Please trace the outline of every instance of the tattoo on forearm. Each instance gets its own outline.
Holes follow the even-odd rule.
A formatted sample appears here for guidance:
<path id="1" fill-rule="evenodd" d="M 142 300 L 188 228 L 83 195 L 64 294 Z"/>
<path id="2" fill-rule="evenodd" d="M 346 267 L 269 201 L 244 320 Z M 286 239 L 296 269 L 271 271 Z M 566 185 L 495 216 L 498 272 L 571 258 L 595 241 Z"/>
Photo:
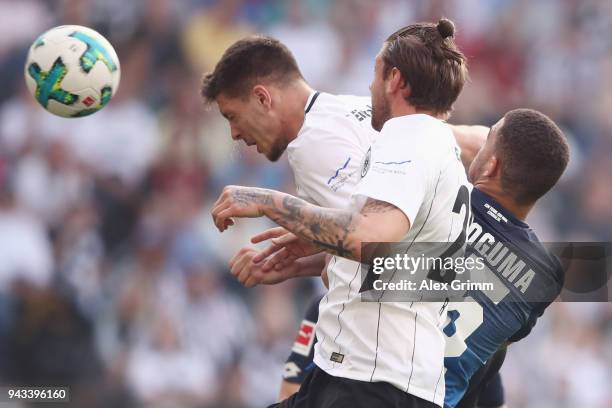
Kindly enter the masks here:
<path id="1" fill-rule="evenodd" d="M 314 243 L 320 246 L 337 255 L 348 258 L 351 258 L 351 253 L 349 249 L 345 247 L 342 240 L 338 241 L 336 245 L 326 243 L 318 240 L 313 240 L 313 244 Z"/>
<path id="2" fill-rule="evenodd" d="M 258 203 L 264 205 L 268 205 L 272 203 L 272 196 L 266 191 L 262 189 L 254 189 L 250 191 L 239 190 L 234 192 L 233 195 L 234 200 L 239 204 L 243 205 L 247 205 L 253 203 Z"/>
<path id="3" fill-rule="evenodd" d="M 274 221 L 295 233 L 303 238 L 307 239 L 331 252 L 349 258 L 355 249 L 347 246 L 347 239 L 354 230 L 353 215 L 349 210 L 338 210 L 316 207 L 300 199 L 287 195 L 280 201 L 274 201 L 268 208 L 267 215 Z"/>

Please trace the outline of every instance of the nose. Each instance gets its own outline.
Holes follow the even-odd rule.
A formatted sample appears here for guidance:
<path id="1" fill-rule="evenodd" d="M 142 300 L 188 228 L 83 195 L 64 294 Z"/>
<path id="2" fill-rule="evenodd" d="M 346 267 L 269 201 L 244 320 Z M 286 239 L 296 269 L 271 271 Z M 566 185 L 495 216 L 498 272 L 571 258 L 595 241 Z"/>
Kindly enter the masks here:
<path id="1" fill-rule="evenodd" d="M 232 139 L 236 141 L 240 139 L 240 132 L 236 129 L 232 127 L 231 130 L 231 135 Z"/>

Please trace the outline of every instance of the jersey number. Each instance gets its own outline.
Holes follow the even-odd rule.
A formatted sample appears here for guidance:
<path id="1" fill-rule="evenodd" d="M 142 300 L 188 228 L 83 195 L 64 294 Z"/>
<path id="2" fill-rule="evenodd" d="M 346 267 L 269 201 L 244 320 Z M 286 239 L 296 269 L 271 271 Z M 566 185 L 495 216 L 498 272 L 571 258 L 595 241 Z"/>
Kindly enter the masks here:
<path id="1" fill-rule="evenodd" d="M 463 248 L 466 242 L 466 233 L 470 216 L 470 194 L 468 189 L 465 185 L 461 185 L 457 194 L 452 210 L 453 213 L 460 214 L 463 207 L 465 207 L 465 213 L 461 232 L 456 239 L 439 257 L 443 260 L 453 255 Z M 456 274 L 454 270 L 446 270 L 442 271 L 436 264 L 429 272 L 427 276 L 429 279 L 440 282 L 450 282 L 455 279 Z"/>
<path id="2" fill-rule="evenodd" d="M 447 322 L 443 329 L 446 338 L 445 357 L 460 357 L 467 348 L 465 341 L 483 322 L 483 307 L 472 298 L 468 296 L 463 302 L 453 302 L 448 305 L 447 318 Z"/>

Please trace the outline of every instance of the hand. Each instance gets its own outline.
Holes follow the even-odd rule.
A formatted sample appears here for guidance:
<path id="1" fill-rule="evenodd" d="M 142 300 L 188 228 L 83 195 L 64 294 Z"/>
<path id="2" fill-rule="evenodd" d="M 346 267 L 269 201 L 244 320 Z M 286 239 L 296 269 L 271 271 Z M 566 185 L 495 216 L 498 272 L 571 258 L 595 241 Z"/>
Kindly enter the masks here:
<path id="1" fill-rule="evenodd" d="M 252 187 L 230 186 L 226 186 L 213 206 L 211 213 L 216 227 L 222 232 L 235 223 L 230 217 L 242 218 L 247 217 L 253 218 L 263 216 L 263 207 L 272 202 L 272 197 L 268 190 Z"/>
<path id="2" fill-rule="evenodd" d="M 267 230 L 251 238 L 251 243 L 258 243 L 271 239 L 272 244 L 260 252 L 253 258 L 253 262 L 257 264 L 265 260 L 262 266 L 262 271 L 279 270 L 290 267 L 297 259 L 316 254 L 322 251 L 322 249 L 308 241 L 302 239 L 281 227 L 278 227 Z"/>
<path id="3" fill-rule="evenodd" d="M 230 264 L 231 272 L 245 287 L 250 288 L 262 284 L 270 285 L 279 283 L 297 275 L 299 271 L 299 265 L 295 262 L 282 269 L 263 271 L 261 264 L 257 264 L 252 261 L 257 251 L 251 248 L 243 248 L 231 259 Z"/>

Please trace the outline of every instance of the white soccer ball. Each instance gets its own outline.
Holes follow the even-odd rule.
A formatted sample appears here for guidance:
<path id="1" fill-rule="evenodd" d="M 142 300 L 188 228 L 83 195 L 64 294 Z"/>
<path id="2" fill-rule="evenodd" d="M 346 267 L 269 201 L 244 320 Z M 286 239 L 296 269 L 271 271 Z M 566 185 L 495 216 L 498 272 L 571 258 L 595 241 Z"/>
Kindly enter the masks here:
<path id="1" fill-rule="evenodd" d="M 42 106 L 51 113 L 64 117 L 80 117 L 92 114 L 103 108 L 117 91 L 120 79 L 120 65 L 115 51 L 110 43 L 96 31 L 86 27 L 75 25 L 66 25 L 56 27 L 42 34 L 30 47 L 25 67 L 25 79 L 29 91 Z"/>

